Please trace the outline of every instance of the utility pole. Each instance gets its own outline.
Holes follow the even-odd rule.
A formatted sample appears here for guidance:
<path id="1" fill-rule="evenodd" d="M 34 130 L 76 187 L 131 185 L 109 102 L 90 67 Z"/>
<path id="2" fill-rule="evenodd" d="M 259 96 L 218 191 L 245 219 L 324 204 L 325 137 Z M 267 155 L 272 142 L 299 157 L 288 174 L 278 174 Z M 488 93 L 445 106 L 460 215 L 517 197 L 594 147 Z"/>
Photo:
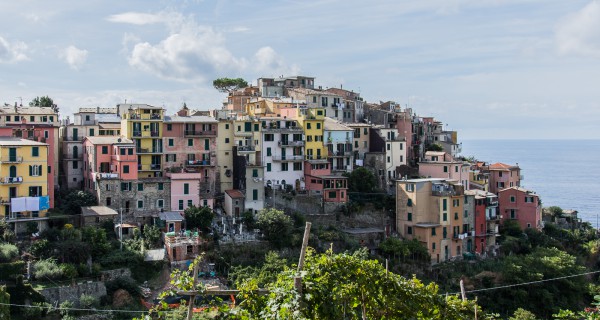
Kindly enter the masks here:
<path id="1" fill-rule="evenodd" d="M 123 227 L 123 207 L 119 208 L 120 216 L 120 224 L 119 231 L 120 247 L 121 252 L 123 248 L 123 246 L 122 238 L 123 232 L 122 231 Z"/>

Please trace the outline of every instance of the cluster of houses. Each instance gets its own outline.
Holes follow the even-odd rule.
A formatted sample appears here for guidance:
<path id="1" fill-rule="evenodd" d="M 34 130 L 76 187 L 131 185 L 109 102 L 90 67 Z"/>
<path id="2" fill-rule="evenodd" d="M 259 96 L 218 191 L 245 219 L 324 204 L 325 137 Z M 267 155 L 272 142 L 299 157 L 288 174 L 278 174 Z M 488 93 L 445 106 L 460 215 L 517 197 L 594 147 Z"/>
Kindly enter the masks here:
<path id="1" fill-rule="evenodd" d="M 167 233 L 179 227 L 181 214 L 188 206 L 205 206 L 220 210 L 226 216 L 237 220 L 244 211 L 257 212 L 265 207 L 266 190 L 289 190 L 319 198 L 324 203 L 340 205 L 349 202 L 347 178 L 342 174 L 351 172 L 357 167 L 367 167 L 378 179 L 380 188 L 397 196 L 397 219 L 393 228 L 404 238 L 417 238 L 430 248 L 433 262 L 440 262 L 467 252 L 494 253 L 498 226 L 502 220 L 515 219 L 524 227 L 541 228 L 539 199 L 534 193 L 521 188 L 520 167 L 501 164 L 469 163 L 459 158 L 461 148 L 456 131 L 444 130 L 442 122 L 415 114 L 412 109 L 392 102 L 368 103 L 356 92 L 339 88 L 315 87 L 315 77 L 259 78 L 255 85 L 230 92 L 219 110 L 195 111 L 183 106 L 176 114 L 168 115 L 163 107 L 130 103 L 119 104 L 114 107 L 83 107 L 71 117 L 59 118 L 56 109 L 6 104 L 0 107 L 0 207 L 0 213 L 19 233 L 24 231 L 27 222 L 36 221 L 41 231 L 47 226 L 48 210 L 54 207 L 54 195 L 61 189 L 76 189 L 89 191 L 97 197 L 100 208 L 84 210 L 84 221 L 98 223 L 102 218 L 118 216 L 120 229 L 162 222 Z"/>

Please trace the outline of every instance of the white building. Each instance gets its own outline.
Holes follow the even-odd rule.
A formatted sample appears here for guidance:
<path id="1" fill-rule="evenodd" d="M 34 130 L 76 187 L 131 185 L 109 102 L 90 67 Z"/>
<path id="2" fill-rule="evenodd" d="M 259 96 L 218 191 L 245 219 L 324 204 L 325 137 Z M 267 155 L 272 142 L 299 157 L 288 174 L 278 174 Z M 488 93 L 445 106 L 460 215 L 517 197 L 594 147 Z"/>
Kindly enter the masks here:
<path id="1" fill-rule="evenodd" d="M 304 183 L 303 179 L 304 175 L 303 167 L 305 139 L 303 129 L 298 125 L 297 121 L 278 117 L 272 117 L 266 118 L 261 118 L 262 124 L 262 150 L 263 162 L 265 166 L 264 175 L 264 185 L 274 188 L 285 188 L 285 185 L 291 185 L 294 189 L 299 190 L 304 189 Z"/>

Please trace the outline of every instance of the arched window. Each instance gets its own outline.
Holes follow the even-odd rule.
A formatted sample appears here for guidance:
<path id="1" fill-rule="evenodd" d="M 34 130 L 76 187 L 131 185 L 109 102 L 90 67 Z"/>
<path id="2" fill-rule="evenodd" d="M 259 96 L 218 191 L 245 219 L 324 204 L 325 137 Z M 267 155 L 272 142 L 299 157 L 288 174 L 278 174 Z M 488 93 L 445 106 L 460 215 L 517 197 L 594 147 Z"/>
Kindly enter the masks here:
<path id="1" fill-rule="evenodd" d="M 10 177 L 16 177 L 17 175 L 17 170 L 16 166 L 12 165 L 11 167 L 10 165 L 9 174 L 10 172 Z"/>

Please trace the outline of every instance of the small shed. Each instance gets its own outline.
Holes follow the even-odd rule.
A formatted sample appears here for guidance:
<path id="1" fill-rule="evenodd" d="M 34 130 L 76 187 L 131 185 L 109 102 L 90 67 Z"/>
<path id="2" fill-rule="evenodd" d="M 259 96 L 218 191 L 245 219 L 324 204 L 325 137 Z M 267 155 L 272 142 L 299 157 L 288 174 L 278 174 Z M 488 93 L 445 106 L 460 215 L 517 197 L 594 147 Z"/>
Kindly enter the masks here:
<path id="1" fill-rule="evenodd" d="M 224 203 L 224 207 L 226 215 L 236 217 L 234 218 L 239 218 L 240 214 L 244 212 L 244 200 L 245 196 L 240 190 L 234 189 L 225 191 Z"/>
<path id="2" fill-rule="evenodd" d="M 85 207 L 82 207 L 81 226 L 98 226 L 105 221 L 114 221 L 115 217 L 117 217 L 118 213 L 117 211 L 113 209 L 106 206 L 89 206 Z"/>
<path id="3" fill-rule="evenodd" d="M 169 212 L 159 212 L 159 219 L 160 219 L 163 232 L 172 232 L 179 233 L 182 228 L 182 224 L 185 219 L 180 212 L 171 211 Z"/>

